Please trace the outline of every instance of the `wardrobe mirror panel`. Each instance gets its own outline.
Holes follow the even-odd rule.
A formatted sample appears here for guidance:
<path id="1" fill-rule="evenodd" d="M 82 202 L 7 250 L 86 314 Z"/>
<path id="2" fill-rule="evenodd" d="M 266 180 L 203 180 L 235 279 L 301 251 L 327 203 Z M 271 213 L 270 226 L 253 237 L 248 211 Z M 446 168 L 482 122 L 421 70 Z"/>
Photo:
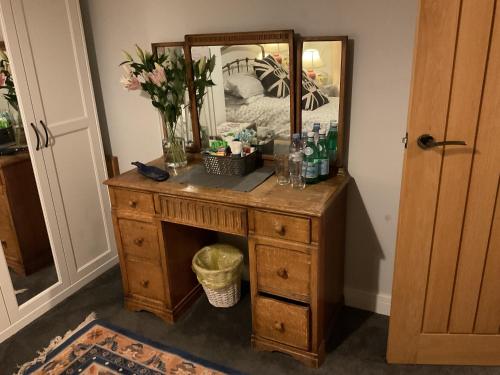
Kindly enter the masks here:
<path id="1" fill-rule="evenodd" d="M 301 78 L 297 80 L 297 85 L 300 96 L 300 123 L 303 136 L 317 124 L 328 132 L 332 125 L 337 125 L 339 142 L 338 149 L 340 149 L 341 135 L 343 131 L 343 109 L 345 86 L 345 57 L 347 37 L 318 37 L 316 38 L 301 38 L 299 42 L 299 51 L 301 55 L 299 66 Z"/>
<path id="2" fill-rule="evenodd" d="M 264 36 L 249 40 L 258 35 L 240 34 L 220 34 L 212 39 L 209 34 L 204 40 L 210 43 L 202 46 L 203 36 L 187 36 L 192 62 L 192 74 L 196 113 L 199 125 L 201 149 L 209 148 L 211 140 L 225 140 L 229 142 L 236 138 L 254 146 L 266 155 L 273 155 L 278 149 L 288 147 L 293 126 L 291 121 L 294 115 L 293 104 L 293 50 L 290 46 L 288 34 L 283 32 L 284 39 L 267 42 Z M 195 40 L 197 45 L 192 45 L 191 40 Z M 225 41 L 228 43 L 215 43 Z"/>
<path id="3" fill-rule="evenodd" d="M 184 99 L 184 109 L 183 107 L 181 118 L 176 127 L 176 136 L 181 137 L 185 139 L 187 148 L 190 149 L 193 147 L 193 128 L 191 115 L 189 105 L 189 90 L 186 88 Z M 164 43 L 156 43 L 152 44 L 152 53 L 158 55 L 165 55 L 169 57 L 169 60 L 173 59 L 177 59 L 181 57 L 185 60 L 185 42 L 166 42 Z"/>
<path id="4" fill-rule="evenodd" d="M 25 135 L 24 125 L 19 110 L 14 82 L 9 62 L 9 55 L 4 43 L 0 41 L 0 199 L 0 252 L 5 258 L 13 288 L 19 305 L 23 304 L 59 281 L 57 273 L 37 187 Z"/>

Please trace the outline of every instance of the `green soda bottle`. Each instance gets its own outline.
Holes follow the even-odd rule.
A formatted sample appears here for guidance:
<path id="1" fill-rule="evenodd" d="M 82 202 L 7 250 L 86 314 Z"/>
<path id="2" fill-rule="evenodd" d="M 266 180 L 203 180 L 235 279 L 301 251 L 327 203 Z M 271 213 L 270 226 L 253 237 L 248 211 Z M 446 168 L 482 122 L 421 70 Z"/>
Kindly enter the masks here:
<path id="1" fill-rule="evenodd" d="M 329 162 L 330 166 L 334 166 L 337 158 L 338 135 L 338 124 L 337 122 L 332 120 L 330 123 L 330 127 L 326 142 L 329 159 Z"/>
<path id="2" fill-rule="evenodd" d="M 327 148 L 326 137 L 326 130 L 322 128 L 319 132 L 318 148 L 319 154 L 319 180 L 323 181 L 328 179 L 329 175 L 329 156 Z"/>
<path id="3" fill-rule="evenodd" d="M 314 140 L 315 133 L 310 131 L 307 135 L 307 141 L 304 150 L 303 169 L 303 173 L 305 180 L 306 184 L 314 184 L 319 182 L 319 152 Z"/>

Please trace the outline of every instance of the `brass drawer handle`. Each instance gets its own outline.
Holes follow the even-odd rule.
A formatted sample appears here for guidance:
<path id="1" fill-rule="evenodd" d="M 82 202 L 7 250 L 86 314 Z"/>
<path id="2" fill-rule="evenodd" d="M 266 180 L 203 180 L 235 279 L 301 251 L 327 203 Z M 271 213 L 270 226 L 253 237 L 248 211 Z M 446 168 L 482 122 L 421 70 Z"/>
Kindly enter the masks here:
<path id="1" fill-rule="evenodd" d="M 274 324 L 273 328 L 277 331 L 280 332 L 284 332 L 285 330 L 284 324 L 285 323 L 276 321 Z"/>
<path id="2" fill-rule="evenodd" d="M 137 201 L 135 200 L 130 200 L 128 203 L 128 205 L 132 208 L 136 208 L 137 204 Z"/>
<path id="3" fill-rule="evenodd" d="M 140 280 L 140 285 L 144 288 L 148 288 L 149 284 L 149 280 L 142 280 L 141 282 Z"/>
<path id="4" fill-rule="evenodd" d="M 283 224 L 276 222 L 274 226 L 274 229 L 275 231 L 278 235 L 283 236 L 285 233 L 286 232 L 285 227 Z"/>
<path id="5" fill-rule="evenodd" d="M 143 242 L 144 242 L 144 238 L 136 238 L 138 239 L 134 239 L 134 241 L 133 241 L 136 246 L 142 246 Z"/>
<path id="6" fill-rule="evenodd" d="M 283 279 L 288 279 L 288 272 L 286 268 L 279 268 L 277 271 L 277 275 Z"/>

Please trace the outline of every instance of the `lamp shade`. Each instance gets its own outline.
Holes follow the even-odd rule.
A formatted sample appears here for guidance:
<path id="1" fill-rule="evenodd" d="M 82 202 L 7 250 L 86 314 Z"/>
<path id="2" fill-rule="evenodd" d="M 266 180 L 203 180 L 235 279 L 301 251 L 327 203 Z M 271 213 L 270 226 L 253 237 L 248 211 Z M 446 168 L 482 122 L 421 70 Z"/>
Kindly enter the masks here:
<path id="1" fill-rule="evenodd" d="M 323 66 L 323 62 L 320 55 L 318 50 L 316 49 L 308 49 L 303 51 L 302 62 L 303 68 L 308 69 L 313 69 L 318 68 Z"/>

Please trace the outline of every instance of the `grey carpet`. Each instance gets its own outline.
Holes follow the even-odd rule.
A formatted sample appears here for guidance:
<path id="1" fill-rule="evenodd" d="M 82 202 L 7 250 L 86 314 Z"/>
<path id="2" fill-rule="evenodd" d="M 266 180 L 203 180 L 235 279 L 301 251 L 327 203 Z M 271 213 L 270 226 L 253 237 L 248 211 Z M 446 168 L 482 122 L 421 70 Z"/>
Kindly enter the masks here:
<path id="1" fill-rule="evenodd" d="M 53 263 L 27 276 L 20 275 L 9 269 L 9 271 L 13 286 L 16 291 L 26 290 L 21 293 L 16 294 L 16 298 L 19 305 L 21 305 L 56 283 L 58 280 L 57 272 Z"/>
<path id="2" fill-rule="evenodd" d="M 60 304 L 12 337 L 0 345 L 0 362 L 2 366 L 1 374 L 11 374 L 18 365 L 36 357 L 36 351 L 46 346 L 51 339 L 78 325 L 90 312 L 95 311 L 99 317 L 150 339 L 179 348 L 201 357 L 250 374 L 353 374 L 357 375 L 372 374 L 455 374 L 500 374 L 500 368 L 488 367 L 428 366 L 404 366 L 388 365 L 385 360 L 388 321 L 387 317 L 350 308 L 345 308 L 342 314 L 337 335 L 328 347 L 326 361 L 320 369 L 309 369 L 285 355 L 277 353 L 257 353 L 250 348 L 251 317 L 249 294 L 245 293 L 240 303 L 232 309 L 217 309 L 210 306 L 205 297 L 201 298 L 179 322 L 173 325 L 168 325 L 151 314 L 144 312 L 135 313 L 124 310 L 122 302 L 122 291 L 119 270 L 114 268 Z"/>

